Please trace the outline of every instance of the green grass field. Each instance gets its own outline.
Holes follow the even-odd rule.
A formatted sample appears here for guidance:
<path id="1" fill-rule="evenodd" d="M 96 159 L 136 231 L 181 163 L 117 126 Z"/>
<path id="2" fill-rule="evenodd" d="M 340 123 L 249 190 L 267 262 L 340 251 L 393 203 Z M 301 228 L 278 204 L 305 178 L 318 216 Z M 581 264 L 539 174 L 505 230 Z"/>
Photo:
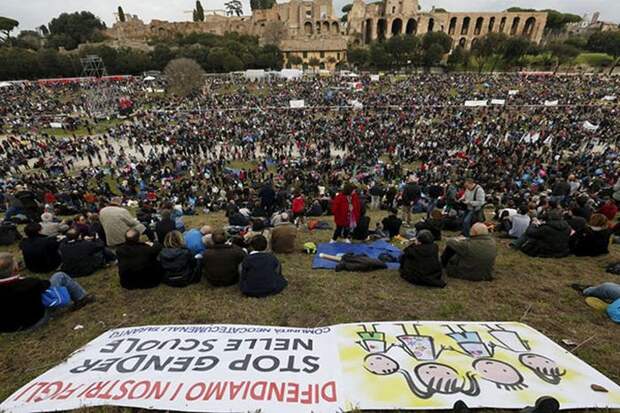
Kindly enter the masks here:
<path id="1" fill-rule="evenodd" d="M 413 286 L 401 280 L 396 271 L 380 271 L 369 273 L 337 273 L 325 270 L 311 270 L 311 256 L 300 253 L 279 256 L 290 285 L 282 294 L 264 299 L 243 298 L 237 287 L 217 289 L 203 283 L 180 289 L 164 286 L 144 291 L 126 291 L 120 287 L 115 267 L 78 280 L 88 291 L 97 294 L 97 302 L 76 312 L 60 313 L 46 326 L 35 332 L 0 335 L 0 401 L 33 378 L 59 363 L 78 348 L 107 330 L 119 327 L 158 324 L 231 323 L 307 327 L 360 321 L 419 320 L 523 321 L 542 332 L 558 343 L 563 339 L 570 339 L 579 343 L 589 340 L 574 353 L 616 382 L 620 382 L 620 326 L 613 324 L 605 314 L 594 312 L 568 285 L 575 282 L 593 284 L 608 281 L 620 282 L 620 277 L 603 272 L 608 262 L 620 260 L 620 246 L 613 245 L 609 256 L 598 258 L 532 259 L 508 248 L 506 240 L 498 240 L 499 255 L 496 266 L 496 279 L 492 282 L 478 283 L 449 279 L 446 289 L 436 290 Z M 223 225 L 225 220 L 222 212 L 203 216 L 186 217 L 187 227 L 196 227 L 205 222 L 217 226 Z M 331 236 L 331 231 L 300 231 L 298 240 L 300 247 L 304 241 L 324 242 Z M 121 408 L 100 408 L 88 410 L 109 412 L 136 411 Z M 373 212 L 371 226 L 384 216 L 386 212 Z M 18 253 L 17 247 L 10 247 L 10 251 Z M 80 324 L 84 329 L 73 329 Z"/>

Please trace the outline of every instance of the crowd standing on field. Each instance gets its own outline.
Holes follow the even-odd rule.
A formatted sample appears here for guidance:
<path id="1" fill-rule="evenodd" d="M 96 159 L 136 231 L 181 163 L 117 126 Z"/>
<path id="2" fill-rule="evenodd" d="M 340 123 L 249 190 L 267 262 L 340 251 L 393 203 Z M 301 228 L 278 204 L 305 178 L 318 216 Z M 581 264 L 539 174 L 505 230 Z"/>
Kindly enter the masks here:
<path id="1" fill-rule="evenodd" d="M 48 310 L 36 297 L 62 286 L 71 294 L 64 302 L 78 308 L 94 300 L 72 278 L 88 276 L 105 267 L 118 266 L 120 285 L 127 289 L 153 288 L 162 283 L 178 288 L 205 281 L 218 288 L 238 284 L 242 293 L 253 298 L 282 293 L 288 283 L 277 255 L 302 251 L 297 239 L 298 231 L 329 226 L 333 230 L 331 242 L 363 242 L 374 238 L 408 243 L 400 259 L 400 274 L 409 283 L 444 288 L 447 276 L 475 281 L 492 281 L 497 252 L 496 238 L 510 239 L 510 246 L 532 257 L 597 256 L 607 254 L 620 229 L 615 220 L 620 202 L 619 109 L 614 96 L 620 89 L 620 78 L 600 76 L 445 75 L 421 74 L 402 79 L 320 78 L 291 81 L 273 80 L 256 83 L 210 78 L 202 92 L 186 99 L 152 95 L 138 79 L 105 86 L 130 97 L 138 110 L 126 119 L 108 122 L 102 131 L 87 113 L 88 104 L 78 85 L 17 84 L 0 90 L 0 128 L 0 203 L 4 211 L 0 240 L 2 246 L 19 242 L 25 268 L 32 273 L 55 273 L 49 283 L 18 276 L 20 259 L 4 252 L 0 257 L 0 307 L 18 305 L 37 308 L 0 326 L 1 331 L 27 329 L 47 318 Z M 188 229 L 184 216 L 224 210 L 228 223 L 223 229 L 206 224 Z M 464 100 L 503 99 L 505 104 L 466 108 Z M 462 233 L 448 239 L 442 252 L 437 244 L 445 231 Z M 65 132 L 59 137 L 47 126 L 60 119 Z M 305 109 L 287 108 L 291 99 L 305 99 Z M 385 217 L 373 223 L 367 212 L 385 210 Z M 606 286 L 599 297 L 610 302 L 614 287 Z M 601 290 L 577 286 L 588 294 Z"/>

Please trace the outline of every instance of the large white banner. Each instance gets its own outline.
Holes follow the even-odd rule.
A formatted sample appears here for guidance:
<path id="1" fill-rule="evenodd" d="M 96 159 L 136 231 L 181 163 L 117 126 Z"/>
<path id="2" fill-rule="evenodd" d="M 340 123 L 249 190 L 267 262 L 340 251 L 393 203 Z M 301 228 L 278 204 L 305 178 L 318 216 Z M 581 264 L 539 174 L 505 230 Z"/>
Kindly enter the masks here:
<path id="1" fill-rule="evenodd" d="M 620 387 L 538 332 L 521 323 L 408 322 L 351 324 L 307 329 L 298 328 L 233 325 L 175 325 L 126 328 L 109 331 L 74 353 L 68 359 L 18 390 L 0 405 L 0 411 L 25 413 L 66 410 L 92 406 L 111 405 L 163 410 L 225 412 L 235 411 L 290 412 L 335 412 L 354 409 L 449 409 L 458 399 L 475 408 L 522 408 L 543 395 L 558 398 L 562 408 L 620 408 Z"/>

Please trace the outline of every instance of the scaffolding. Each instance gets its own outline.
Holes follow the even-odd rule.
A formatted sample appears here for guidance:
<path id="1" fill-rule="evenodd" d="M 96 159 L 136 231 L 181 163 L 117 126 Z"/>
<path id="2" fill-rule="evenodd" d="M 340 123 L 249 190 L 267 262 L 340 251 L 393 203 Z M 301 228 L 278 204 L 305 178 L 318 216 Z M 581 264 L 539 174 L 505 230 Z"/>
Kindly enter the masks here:
<path id="1" fill-rule="evenodd" d="M 82 67 L 82 77 L 93 77 L 100 78 L 107 75 L 107 71 L 105 65 L 103 61 L 99 56 L 95 55 L 88 55 L 80 59 Z"/>

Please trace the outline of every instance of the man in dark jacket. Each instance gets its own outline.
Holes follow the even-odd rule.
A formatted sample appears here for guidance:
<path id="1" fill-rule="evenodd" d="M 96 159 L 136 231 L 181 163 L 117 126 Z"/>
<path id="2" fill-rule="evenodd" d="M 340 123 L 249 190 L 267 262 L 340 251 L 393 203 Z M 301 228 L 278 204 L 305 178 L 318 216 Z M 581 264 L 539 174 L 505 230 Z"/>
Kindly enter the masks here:
<path id="1" fill-rule="evenodd" d="M 140 242 L 140 232 L 133 228 L 127 231 L 124 244 L 117 248 L 116 252 L 118 261 L 120 282 L 122 287 L 128 289 L 144 289 L 156 287 L 161 282 L 162 274 L 162 270 L 157 258 L 161 248 L 160 244 L 154 244 Z"/>
<path id="2" fill-rule="evenodd" d="M 168 233 L 176 229 L 176 225 L 175 221 L 171 217 L 170 210 L 165 209 L 161 213 L 161 220 L 157 222 L 155 229 L 158 241 L 162 243 Z"/>
<path id="3" fill-rule="evenodd" d="M 42 294 L 50 287 L 66 287 L 72 300 L 74 309 L 78 309 L 95 300 L 94 296 L 87 294 L 79 284 L 63 273 L 57 273 L 52 276 L 49 281 L 35 278 L 20 277 L 17 273 L 17 266 L 11 253 L 0 253 L 0 315 L 0 332 L 11 332 L 29 329 L 44 324 L 48 318 L 47 312 L 42 302 Z"/>
<path id="4" fill-rule="evenodd" d="M 17 229 L 16 225 L 12 223 L 7 221 L 8 222 L 0 222 L 0 246 L 7 246 L 12 244 L 18 240 L 22 239 L 21 235 Z"/>
<path id="5" fill-rule="evenodd" d="M 242 293 L 247 296 L 260 298 L 280 293 L 288 285 L 288 281 L 282 275 L 280 262 L 273 254 L 264 252 L 267 247 L 267 241 L 265 237 L 260 234 L 252 238 L 250 246 L 252 251 L 249 255 L 245 257 L 241 265 L 240 272 L 240 288 Z"/>
<path id="6" fill-rule="evenodd" d="M 80 239 L 78 230 L 72 228 L 67 231 L 65 240 L 60 243 L 59 250 L 61 257 L 61 270 L 72 277 L 78 277 L 87 276 L 92 274 L 99 269 L 103 268 L 106 263 L 114 261 L 115 257 L 113 253 L 105 248 L 105 244 L 100 240 L 94 240 Z"/>
<path id="7" fill-rule="evenodd" d="M 402 220 L 397 217 L 397 210 L 394 208 L 390 208 L 390 212 L 387 217 L 383 219 L 381 223 L 384 231 L 386 231 L 389 235 L 390 239 L 395 237 L 399 235 L 402 224 Z"/>
<path id="8" fill-rule="evenodd" d="M 271 183 L 267 182 L 261 189 L 258 194 L 261 200 L 260 207 L 264 209 L 266 213 L 265 217 L 266 216 L 270 216 L 273 211 L 273 207 L 275 203 L 276 197 L 276 193 Z"/>
<path id="9" fill-rule="evenodd" d="M 534 224 L 529 227 L 525 234 L 526 239 L 524 244 L 522 244 L 521 249 L 526 255 L 538 257 L 557 258 L 564 257 L 570 255 L 569 244 L 569 240 L 571 229 L 558 210 L 551 210 L 548 214 L 547 221 L 539 225 Z"/>
<path id="10" fill-rule="evenodd" d="M 37 273 L 48 273 L 57 269 L 61 262 L 61 259 L 58 251 L 59 243 L 56 237 L 47 237 L 40 234 L 41 229 L 41 225 L 37 223 L 31 223 L 26 226 L 24 230 L 26 238 L 21 241 L 19 245 L 23 255 L 26 268 L 32 272 Z"/>
<path id="11" fill-rule="evenodd" d="M 242 249 L 235 245 L 226 245 L 226 237 L 223 231 L 215 231 L 212 236 L 213 246 L 207 249 L 203 254 L 203 275 L 211 286 L 220 287 L 235 285 L 239 280 L 239 266 L 247 254 Z"/>
<path id="12" fill-rule="evenodd" d="M 446 286 L 440 261 L 439 260 L 439 249 L 435 241 L 433 234 L 428 230 L 421 230 L 417 235 L 417 240 L 413 243 L 404 249 L 400 264 L 400 273 L 401 277 L 412 284 L 443 288 Z"/>
<path id="13" fill-rule="evenodd" d="M 403 218 L 407 225 L 411 225 L 411 210 L 413 205 L 420 199 L 421 195 L 421 189 L 417 182 L 417 179 L 414 177 L 410 177 L 403 189 L 401 197 L 401 204 L 402 208 Z"/>

